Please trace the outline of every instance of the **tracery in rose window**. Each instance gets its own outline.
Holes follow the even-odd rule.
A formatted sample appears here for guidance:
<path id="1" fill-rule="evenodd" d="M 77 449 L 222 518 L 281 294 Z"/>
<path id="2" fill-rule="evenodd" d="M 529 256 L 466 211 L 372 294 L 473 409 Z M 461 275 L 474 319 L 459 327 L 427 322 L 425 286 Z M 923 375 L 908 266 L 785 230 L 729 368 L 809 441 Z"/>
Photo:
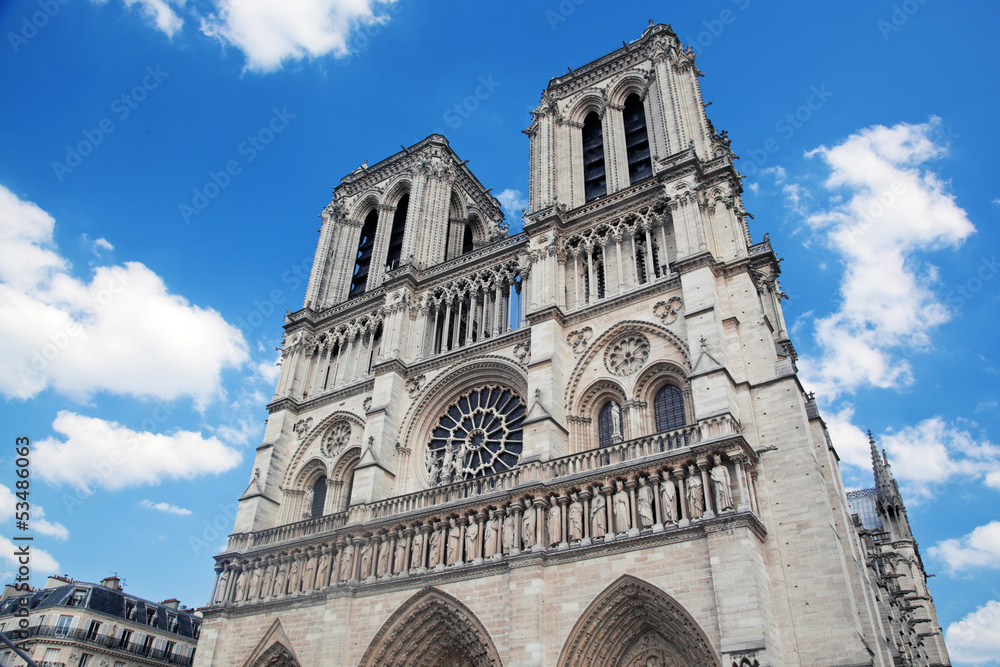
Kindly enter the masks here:
<path id="1" fill-rule="evenodd" d="M 433 431 L 427 449 L 426 465 L 430 483 L 434 485 L 442 485 L 510 470 L 518 464 L 522 450 L 522 424 L 525 414 L 525 408 L 520 396 L 508 388 L 491 385 L 472 390 L 460 397 L 446 408 Z"/>

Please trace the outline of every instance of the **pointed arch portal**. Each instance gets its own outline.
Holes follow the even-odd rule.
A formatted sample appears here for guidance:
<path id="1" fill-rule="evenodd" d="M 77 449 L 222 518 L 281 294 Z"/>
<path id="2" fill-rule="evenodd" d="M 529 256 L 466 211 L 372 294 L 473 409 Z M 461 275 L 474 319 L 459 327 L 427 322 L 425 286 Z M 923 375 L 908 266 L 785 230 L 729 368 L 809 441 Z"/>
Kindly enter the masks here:
<path id="1" fill-rule="evenodd" d="M 566 667 L 721 667 L 721 661 L 697 622 L 672 598 L 657 587 L 626 574 L 614 582 L 593 601 L 574 627 L 561 653 L 558 666 Z"/>
<path id="2" fill-rule="evenodd" d="M 453 597 L 435 588 L 428 588 L 416 594 L 401 606 L 383 625 L 372 641 L 359 664 L 364 667 L 501 667 L 499 655 L 486 629 L 474 614 L 463 604 Z"/>

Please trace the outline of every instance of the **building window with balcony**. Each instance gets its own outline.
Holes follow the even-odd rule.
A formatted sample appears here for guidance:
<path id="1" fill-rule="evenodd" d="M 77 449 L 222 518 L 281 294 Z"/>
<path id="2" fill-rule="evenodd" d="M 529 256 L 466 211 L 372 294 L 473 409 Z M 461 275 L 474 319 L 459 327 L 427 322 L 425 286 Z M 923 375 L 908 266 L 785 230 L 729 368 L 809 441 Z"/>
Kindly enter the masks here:
<path id="1" fill-rule="evenodd" d="M 97 639 L 102 623 L 98 621 L 92 620 L 90 624 L 85 638 L 89 641 L 93 641 Z"/>
<path id="2" fill-rule="evenodd" d="M 169 660 L 173 657 L 176 646 L 176 643 L 172 641 L 167 641 L 164 650 L 164 658 Z"/>
<path id="3" fill-rule="evenodd" d="M 127 648 L 131 642 L 133 631 L 127 629 L 123 629 L 121 634 L 118 640 L 117 644 L 119 648 Z"/>
<path id="4" fill-rule="evenodd" d="M 587 202 L 591 201 L 605 195 L 607 191 L 606 185 L 605 162 L 603 136 L 602 121 L 596 112 L 592 111 L 585 118 L 582 130 L 583 150 L 583 165 L 585 198 Z"/>
<path id="5" fill-rule="evenodd" d="M 60 615 L 55 631 L 57 636 L 65 637 L 68 633 L 74 616 L 64 615 Z"/>
<path id="6" fill-rule="evenodd" d="M 45 653 L 43 657 L 43 664 L 52 664 L 57 662 L 60 654 L 60 649 L 56 648 L 48 648 Z"/>
<path id="7" fill-rule="evenodd" d="M 114 663 L 114 667 L 126 667 L 126 663 L 123 661 L 115 661 Z"/>
<path id="8" fill-rule="evenodd" d="M 150 655 L 152 651 L 155 638 L 151 635 L 146 635 L 143 640 L 141 648 L 141 653 L 146 656 Z"/>
<path id="9" fill-rule="evenodd" d="M 82 653 L 77 667 L 89 667 L 93 656 L 92 654 Z"/>

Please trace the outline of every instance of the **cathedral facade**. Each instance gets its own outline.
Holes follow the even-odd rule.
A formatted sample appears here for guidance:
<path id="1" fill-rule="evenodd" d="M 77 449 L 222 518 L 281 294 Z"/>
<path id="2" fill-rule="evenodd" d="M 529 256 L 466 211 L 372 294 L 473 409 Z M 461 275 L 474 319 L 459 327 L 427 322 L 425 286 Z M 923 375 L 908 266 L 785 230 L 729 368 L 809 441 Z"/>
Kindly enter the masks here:
<path id="1" fill-rule="evenodd" d="M 194 664 L 206 666 L 546 666 L 697 667 L 947 665 L 948 659 L 914 541 L 886 462 L 875 492 L 847 497 L 823 418 L 797 377 L 796 356 L 782 314 L 778 261 L 767 239 L 752 243 L 730 142 L 705 116 L 694 55 L 666 25 L 650 25 L 638 40 L 549 82 L 530 123 L 530 192 L 523 233 L 509 234 L 499 204 L 439 134 L 343 177 L 326 209 L 304 307 L 286 317 L 281 369 L 266 428 L 226 551 L 216 557 L 217 576 Z"/>

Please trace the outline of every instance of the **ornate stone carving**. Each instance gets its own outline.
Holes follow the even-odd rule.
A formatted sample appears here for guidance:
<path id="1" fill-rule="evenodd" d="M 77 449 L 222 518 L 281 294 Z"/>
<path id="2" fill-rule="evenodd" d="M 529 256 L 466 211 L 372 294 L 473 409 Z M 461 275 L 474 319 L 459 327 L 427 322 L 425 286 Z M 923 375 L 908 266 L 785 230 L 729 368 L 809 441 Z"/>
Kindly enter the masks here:
<path id="1" fill-rule="evenodd" d="M 351 425 L 345 420 L 341 420 L 334 423 L 325 434 L 321 448 L 321 452 L 328 458 L 335 458 L 341 454 L 347 447 L 350 441 L 351 433 Z"/>
<path id="2" fill-rule="evenodd" d="M 530 362 L 530 342 L 527 341 L 516 344 L 513 350 L 513 355 L 520 363 L 525 365 Z"/>
<path id="3" fill-rule="evenodd" d="M 616 342 L 609 345 L 605 355 L 605 366 L 612 373 L 619 376 L 626 376 L 635 373 L 646 363 L 650 353 L 650 344 L 648 339 L 640 333 L 629 333 Z"/>
<path id="4" fill-rule="evenodd" d="M 677 295 L 667 300 L 658 302 L 654 307 L 653 311 L 654 315 L 660 319 L 664 325 L 672 324 L 677 318 L 679 312 L 683 306 L 681 298 Z"/>
<path id="5" fill-rule="evenodd" d="M 310 417 L 297 421 L 293 426 L 293 430 L 297 435 L 299 440 L 303 440 L 311 425 L 312 421 L 312 417 Z"/>
<path id="6" fill-rule="evenodd" d="M 580 354 L 585 350 L 593 334 L 593 329 L 587 325 L 581 329 L 572 331 L 567 337 L 567 342 L 572 348 L 575 354 Z"/>
<path id="7" fill-rule="evenodd" d="M 721 461 L 721 457 L 717 455 L 714 458 L 715 465 L 710 472 L 710 477 L 712 485 L 713 498 L 715 502 L 715 508 L 716 512 L 730 511 L 733 509 L 733 500 L 731 488 L 730 474 L 727 468 Z"/>
<path id="8" fill-rule="evenodd" d="M 369 411 L 371 407 L 372 403 L 372 398 L 369 396 L 364 399 L 363 404 L 363 408 L 365 412 Z"/>
<path id="9" fill-rule="evenodd" d="M 426 375 L 420 375 L 408 379 L 405 384 L 406 389 L 410 398 L 415 398 L 420 392 L 426 384 Z"/>

